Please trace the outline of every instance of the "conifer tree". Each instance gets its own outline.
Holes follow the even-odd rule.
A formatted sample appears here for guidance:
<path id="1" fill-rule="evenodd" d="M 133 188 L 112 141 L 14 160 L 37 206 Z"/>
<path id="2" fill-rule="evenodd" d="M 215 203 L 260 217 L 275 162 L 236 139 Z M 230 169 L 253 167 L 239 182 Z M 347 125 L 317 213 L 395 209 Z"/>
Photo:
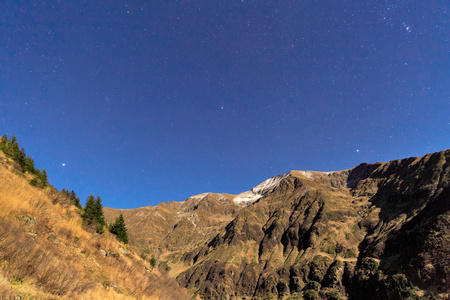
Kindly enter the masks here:
<path id="1" fill-rule="evenodd" d="M 31 173 L 34 174 L 36 173 L 34 166 L 34 159 L 33 161 L 32 157 L 28 156 L 27 158 L 26 156 L 25 163 L 25 169 Z"/>
<path id="2" fill-rule="evenodd" d="M 81 208 L 83 207 L 81 206 L 79 197 L 77 197 L 75 192 L 73 191 L 75 190 L 72 190 L 69 197 L 76 207 Z M 67 195 L 69 195 L 69 193 L 67 190 Z"/>
<path id="3" fill-rule="evenodd" d="M 35 168 L 34 164 L 34 160 L 29 156 L 27 158 L 26 153 L 24 147 L 20 148 L 16 137 L 14 134 L 9 140 L 6 134 L 1 138 L 0 145 L 0 150 L 4 152 L 7 156 L 12 158 L 21 168 L 24 173 L 27 171 L 37 176 L 29 182 L 34 186 L 44 188 L 48 185 L 48 181 L 47 174 L 45 170 L 40 171 L 39 168 Z"/>
<path id="4" fill-rule="evenodd" d="M 42 184 L 43 182 L 44 187 L 48 185 L 48 180 L 47 173 L 45 169 L 43 169 L 41 174 L 42 174 L 41 178 Z"/>
<path id="5" fill-rule="evenodd" d="M 109 229 L 111 233 L 115 234 L 118 240 L 126 244 L 128 244 L 129 240 L 128 242 L 127 230 L 123 215 L 121 213 L 116 219 L 114 223 L 110 225 Z"/>
<path id="6" fill-rule="evenodd" d="M 6 134 L 2 137 L 2 140 L 0 144 L 0 148 L 7 156 L 11 157 L 12 151 L 11 146 L 12 146 L 11 142 L 8 138 Z"/>
<path id="7" fill-rule="evenodd" d="M 97 196 L 96 201 L 95 199 L 96 213 L 95 217 L 98 222 L 102 225 L 106 225 L 106 222 L 104 218 L 104 215 L 102 203 L 100 196 Z"/>
<path id="8" fill-rule="evenodd" d="M 22 147 L 17 154 L 16 160 L 19 165 L 21 166 L 22 170 L 22 172 L 26 172 L 26 154 L 24 148 Z"/>
<path id="9" fill-rule="evenodd" d="M 13 159 L 17 161 L 17 157 L 20 150 L 19 147 L 19 143 L 18 145 L 17 139 L 15 135 L 13 135 L 11 139 L 11 140 L 10 144 L 8 148 L 9 148 L 9 154 Z"/>
<path id="10" fill-rule="evenodd" d="M 86 202 L 86 205 L 84 209 L 84 212 L 82 216 L 85 223 L 85 224 L 90 225 L 94 223 L 98 225 L 97 230 L 98 233 L 102 234 L 104 231 L 104 227 L 106 224 L 106 222 L 104 218 L 103 208 L 100 197 L 94 198 L 95 197 L 91 194 L 88 198 Z"/>
<path id="11" fill-rule="evenodd" d="M 82 216 L 85 223 L 88 225 L 92 224 L 94 222 L 96 214 L 96 204 L 94 196 L 91 194 L 92 195 L 88 196 L 84 210 L 84 212 Z"/>
<path id="12" fill-rule="evenodd" d="M 6 148 L 8 143 L 8 139 L 6 134 L 5 133 L 2 137 L 0 144 L 0 150 L 4 151 Z"/>
<path id="13" fill-rule="evenodd" d="M 0 143 L 0 150 L 6 154 L 7 150 L 8 139 L 6 134 L 2 136 Z"/>

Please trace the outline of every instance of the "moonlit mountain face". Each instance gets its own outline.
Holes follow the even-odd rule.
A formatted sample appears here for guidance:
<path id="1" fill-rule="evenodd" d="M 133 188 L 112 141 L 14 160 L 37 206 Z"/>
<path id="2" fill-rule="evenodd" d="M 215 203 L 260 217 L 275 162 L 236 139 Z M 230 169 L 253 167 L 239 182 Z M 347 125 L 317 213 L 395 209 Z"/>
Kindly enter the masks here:
<path id="1" fill-rule="evenodd" d="M 419 156 L 448 148 L 450 73 L 450 22 L 449 1 L 202 1 L 89 1 L 6 1 L 0 5 L 0 126 L 1 134 L 15 135 L 39 166 L 45 166 L 50 181 L 58 188 L 74 189 L 83 201 L 90 193 L 101 195 L 105 205 L 120 208 L 134 208 L 182 199 L 205 192 L 238 194 L 277 174 L 283 174 L 292 169 L 327 171 L 348 169 L 362 162 L 388 161 L 400 157 Z M 264 193 L 254 191 L 240 196 L 239 203 L 248 204 Z"/>
<path id="2" fill-rule="evenodd" d="M 268 179 L 251 190 L 238 195 L 205 193 L 190 197 L 183 202 L 173 202 L 129 210 L 105 209 L 106 218 L 113 220 L 120 212 L 126 217 L 133 243 L 144 252 L 152 253 L 172 268 L 169 273 L 193 293 L 207 299 L 261 299 L 291 297 L 302 297 L 306 299 L 393 299 L 417 298 L 420 294 L 427 299 L 445 299 L 449 296 L 450 228 L 450 149 L 424 156 L 373 164 L 364 163 L 347 170 L 330 172 L 294 171 Z"/>
<path id="3" fill-rule="evenodd" d="M 364 1 L 284 0 L 206 0 L 0 1 L 0 299 L 110 299 L 311 300 L 450 299 L 450 0 L 419 1 L 403 0 Z"/>

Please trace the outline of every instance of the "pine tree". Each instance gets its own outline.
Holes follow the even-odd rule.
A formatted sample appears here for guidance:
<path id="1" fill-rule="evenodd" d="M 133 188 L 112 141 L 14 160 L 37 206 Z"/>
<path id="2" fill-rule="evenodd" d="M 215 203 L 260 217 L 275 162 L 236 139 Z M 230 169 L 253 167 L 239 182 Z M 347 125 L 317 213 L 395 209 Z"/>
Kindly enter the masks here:
<path id="1" fill-rule="evenodd" d="M 87 198 L 86 205 L 84 209 L 84 212 L 82 216 L 84 221 L 86 225 L 97 224 L 97 233 L 103 234 L 104 230 L 104 226 L 106 225 L 106 222 L 104 218 L 103 208 L 100 197 L 101 196 L 97 196 L 96 200 L 92 194 Z"/>
<path id="2" fill-rule="evenodd" d="M 91 194 L 92 195 L 88 196 L 82 217 L 85 223 L 88 225 L 92 224 L 94 222 L 96 214 L 96 204 L 94 196 Z"/>
<path id="3" fill-rule="evenodd" d="M 18 156 L 20 149 L 19 150 L 19 145 L 17 141 L 17 139 L 15 135 L 13 135 L 9 144 L 8 145 L 8 153 L 13 159 L 17 161 Z"/>
<path id="4" fill-rule="evenodd" d="M 16 137 L 14 134 L 9 140 L 6 134 L 0 139 L 0 150 L 4 152 L 6 156 L 11 157 L 21 168 L 24 173 L 27 171 L 37 176 L 31 180 L 30 179 L 30 184 L 37 187 L 44 188 L 48 185 L 48 181 L 47 174 L 45 170 L 40 171 L 39 168 L 35 168 L 34 161 L 31 157 L 27 157 L 24 147 L 20 148 Z"/>
<path id="5" fill-rule="evenodd" d="M 73 191 L 75 190 L 72 190 L 69 197 L 76 207 L 81 208 L 83 207 L 81 206 L 79 197 L 77 197 L 75 192 Z M 69 195 L 69 193 L 67 190 L 67 194 Z"/>
<path id="6" fill-rule="evenodd" d="M 6 134 L 4 135 L 3 136 L 0 143 L 0 151 L 1 149 L 4 153 L 7 147 L 8 141 L 9 141 Z"/>
<path id="7" fill-rule="evenodd" d="M 25 163 L 25 169 L 29 172 L 33 174 L 35 174 L 34 161 L 32 158 L 33 157 L 28 156 L 27 158 L 26 156 Z"/>
<path id="8" fill-rule="evenodd" d="M 41 175 L 42 173 L 41 180 L 44 187 L 48 185 L 48 180 L 47 173 L 45 169 L 43 169 Z"/>
<path id="9" fill-rule="evenodd" d="M 97 198 L 95 202 L 96 209 L 96 213 L 95 217 L 98 222 L 103 226 L 104 225 L 106 225 L 106 222 L 104 218 L 104 215 L 102 203 L 100 196 L 97 196 Z"/>
<path id="10" fill-rule="evenodd" d="M 22 170 L 22 172 L 26 173 L 26 168 L 27 160 L 26 162 L 27 156 L 26 158 L 26 153 L 23 147 L 19 150 L 19 151 L 16 158 L 17 163 L 21 166 Z"/>
<path id="11" fill-rule="evenodd" d="M 11 157 L 12 155 L 12 144 L 11 140 L 9 140 L 6 134 L 2 137 L 2 140 L 0 146 L 1 150 L 8 156 Z"/>
<path id="12" fill-rule="evenodd" d="M 111 233 L 115 234 L 118 240 L 126 244 L 128 244 L 129 240 L 128 242 L 127 230 L 123 215 L 121 213 L 116 219 L 114 223 L 110 225 L 109 229 Z"/>

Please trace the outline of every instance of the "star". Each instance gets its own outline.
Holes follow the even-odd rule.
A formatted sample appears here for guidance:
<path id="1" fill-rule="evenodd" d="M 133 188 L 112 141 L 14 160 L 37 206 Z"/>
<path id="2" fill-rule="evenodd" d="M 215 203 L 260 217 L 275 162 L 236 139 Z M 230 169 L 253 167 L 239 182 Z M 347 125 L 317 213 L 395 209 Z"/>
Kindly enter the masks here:
<path id="1" fill-rule="evenodd" d="M 359 149 L 357 149 L 356 152 L 359 152 Z"/>
<path id="2" fill-rule="evenodd" d="M 64 163 L 62 163 L 63 168 L 66 164 Z"/>

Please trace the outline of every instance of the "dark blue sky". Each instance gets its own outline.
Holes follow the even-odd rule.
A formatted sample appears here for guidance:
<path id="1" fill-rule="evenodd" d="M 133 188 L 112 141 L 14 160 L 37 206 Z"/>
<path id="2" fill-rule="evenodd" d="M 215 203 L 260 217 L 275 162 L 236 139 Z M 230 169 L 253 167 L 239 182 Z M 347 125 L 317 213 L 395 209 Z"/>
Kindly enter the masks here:
<path id="1" fill-rule="evenodd" d="M 0 133 L 15 134 L 39 167 L 47 169 L 50 181 L 58 188 L 74 189 L 84 201 L 89 194 L 100 195 L 105 206 L 128 208 L 151 205 L 166 201 L 183 200 L 191 195 L 206 192 L 241 193 L 268 178 L 294 169 L 323 171 L 346 169 L 363 162 L 389 161 L 450 148 L 450 1 L 186 1 L 7 1 L 0 2 Z"/>

